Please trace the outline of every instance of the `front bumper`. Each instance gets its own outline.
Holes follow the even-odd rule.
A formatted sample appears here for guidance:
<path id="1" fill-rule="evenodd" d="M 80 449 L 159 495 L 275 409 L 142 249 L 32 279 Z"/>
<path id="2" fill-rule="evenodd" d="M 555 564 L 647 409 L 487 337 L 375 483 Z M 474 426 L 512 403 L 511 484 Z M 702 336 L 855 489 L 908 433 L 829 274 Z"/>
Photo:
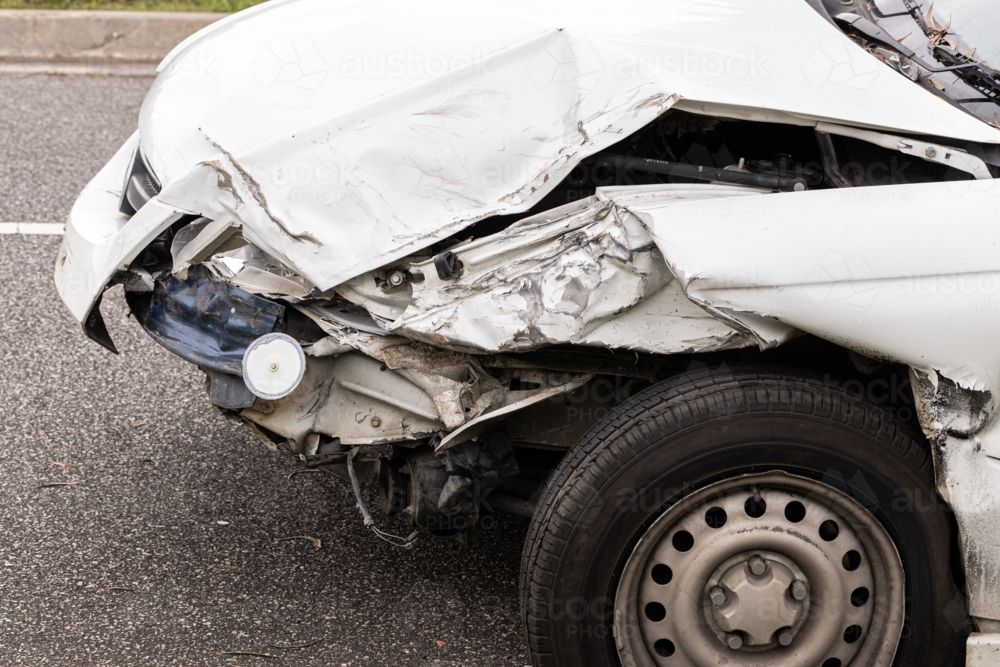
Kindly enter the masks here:
<path id="1" fill-rule="evenodd" d="M 54 279 L 58 293 L 76 320 L 82 324 L 88 336 L 113 350 L 106 336 L 97 306 L 103 293 L 117 270 L 127 269 L 132 260 L 162 232 L 187 212 L 164 205 L 156 197 L 149 201 L 140 211 L 130 218 L 119 212 L 118 207 L 125 175 L 131 157 L 139 142 L 139 135 L 136 131 L 85 188 L 75 203 L 67 219 L 65 235 L 56 262 Z"/>

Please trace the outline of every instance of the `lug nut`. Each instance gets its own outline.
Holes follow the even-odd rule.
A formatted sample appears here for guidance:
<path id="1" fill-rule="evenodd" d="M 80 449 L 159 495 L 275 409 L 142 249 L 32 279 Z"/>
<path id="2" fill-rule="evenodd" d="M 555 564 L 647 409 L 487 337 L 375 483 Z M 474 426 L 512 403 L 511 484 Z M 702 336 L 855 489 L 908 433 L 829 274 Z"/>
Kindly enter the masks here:
<path id="1" fill-rule="evenodd" d="M 805 600 L 808 595 L 808 589 L 805 583 L 799 580 L 797 580 L 792 582 L 790 589 L 790 593 L 793 599 L 800 601 Z"/>
<path id="2" fill-rule="evenodd" d="M 744 642 L 742 637 L 738 634 L 727 634 L 726 639 L 726 643 L 731 649 L 736 650 L 742 648 Z"/>
<path id="3" fill-rule="evenodd" d="M 720 586 L 714 586 L 709 593 L 709 597 L 714 606 L 720 607 L 726 604 L 728 597 L 726 590 Z"/>
<path id="4" fill-rule="evenodd" d="M 755 576 L 763 576 L 767 570 L 767 565 L 765 560 L 759 555 L 753 555 L 749 560 L 748 565 L 750 570 Z"/>
<path id="5" fill-rule="evenodd" d="M 778 643 L 782 646 L 788 646 L 792 643 L 793 639 L 793 635 L 789 629 L 785 628 L 780 631 L 778 635 Z"/>

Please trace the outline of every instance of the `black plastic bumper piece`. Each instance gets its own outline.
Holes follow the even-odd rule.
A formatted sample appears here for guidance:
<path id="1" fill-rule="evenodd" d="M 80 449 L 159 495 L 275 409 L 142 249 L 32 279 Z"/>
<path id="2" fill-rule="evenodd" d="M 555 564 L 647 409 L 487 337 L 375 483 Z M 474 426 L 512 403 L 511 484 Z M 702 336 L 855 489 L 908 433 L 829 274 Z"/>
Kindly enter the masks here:
<path id="1" fill-rule="evenodd" d="M 84 324 L 84 331 L 88 338 L 115 354 L 119 353 L 109 333 L 100 310 L 103 297 L 103 291 L 94 304 Z"/>

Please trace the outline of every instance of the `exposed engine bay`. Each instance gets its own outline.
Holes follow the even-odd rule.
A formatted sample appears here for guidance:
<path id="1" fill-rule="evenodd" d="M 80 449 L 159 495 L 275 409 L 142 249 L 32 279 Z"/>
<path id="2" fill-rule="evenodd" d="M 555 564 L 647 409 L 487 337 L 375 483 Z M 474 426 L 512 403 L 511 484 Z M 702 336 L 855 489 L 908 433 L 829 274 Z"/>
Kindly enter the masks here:
<path id="1" fill-rule="evenodd" d="M 130 309 L 147 332 L 165 347 L 202 367 L 211 401 L 232 419 L 246 424 L 268 447 L 285 449 L 308 466 L 333 469 L 347 481 L 350 464 L 361 487 L 378 486 L 387 513 L 405 512 L 417 527 L 466 538 L 476 527 L 483 505 L 530 515 L 532 498 L 555 460 L 613 407 L 641 389 L 715 356 L 721 362 L 760 356 L 762 330 L 711 315 L 690 299 L 664 260 L 637 206 L 813 190 L 974 180 L 978 172 L 997 174 L 997 165 L 975 159 L 978 146 L 948 147 L 964 160 L 948 164 L 884 147 L 884 135 L 836 128 L 812 129 L 670 111 L 639 133 L 582 162 L 532 210 L 520 215 L 488 218 L 418 253 L 323 292 L 246 238 L 232 218 L 183 217 L 158 236 L 115 281 L 123 284 Z M 302 372 L 275 393 L 248 388 L 248 349 L 256 339 L 275 334 L 286 336 L 304 352 Z M 803 334 L 789 329 L 779 334 L 783 343 Z M 275 363 L 266 354 L 256 365 Z"/>

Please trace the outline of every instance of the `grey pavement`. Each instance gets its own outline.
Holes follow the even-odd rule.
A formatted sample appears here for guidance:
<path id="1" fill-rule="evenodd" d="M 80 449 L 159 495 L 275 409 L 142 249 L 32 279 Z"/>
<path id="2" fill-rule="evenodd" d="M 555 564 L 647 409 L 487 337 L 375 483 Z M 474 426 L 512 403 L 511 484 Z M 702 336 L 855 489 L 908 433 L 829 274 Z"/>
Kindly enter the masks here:
<path id="1" fill-rule="evenodd" d="M 153 343 L 128 316 L 119 292 L 108 293 L 105 316 L 122 356 L 113 356 L 86 339 L 60 303 L 50 279 L 58 237 L 0 237 L 0 665 L 526 665 L 527 659 L 517 611 L 517 572 L 527 521 L 505 517 L 471 549 L 447 540 L 424 539 L 412 550 L 395 549 L 364 529 L 348 488 L 324 473 L 300 473 L 294 461 L 270 451 L 210 407 L 198 370 Z M 62 222 L 80 189 L 132 132 L 149 78 L 19 76 L 8 70 L 0 80 L 0 221 Z M 407 526 L 380 518 L 386 530 L 407 534 Z M 303 539 L 275 541 L 300 535 L 322 540 L 322 549 Z M 238 651 L 267 654 L 275 658 L 223 654 Z M 41 487 L 66 481 L 84 484 Z M 275 648 L 314 642 L 305 648 Z"/>

